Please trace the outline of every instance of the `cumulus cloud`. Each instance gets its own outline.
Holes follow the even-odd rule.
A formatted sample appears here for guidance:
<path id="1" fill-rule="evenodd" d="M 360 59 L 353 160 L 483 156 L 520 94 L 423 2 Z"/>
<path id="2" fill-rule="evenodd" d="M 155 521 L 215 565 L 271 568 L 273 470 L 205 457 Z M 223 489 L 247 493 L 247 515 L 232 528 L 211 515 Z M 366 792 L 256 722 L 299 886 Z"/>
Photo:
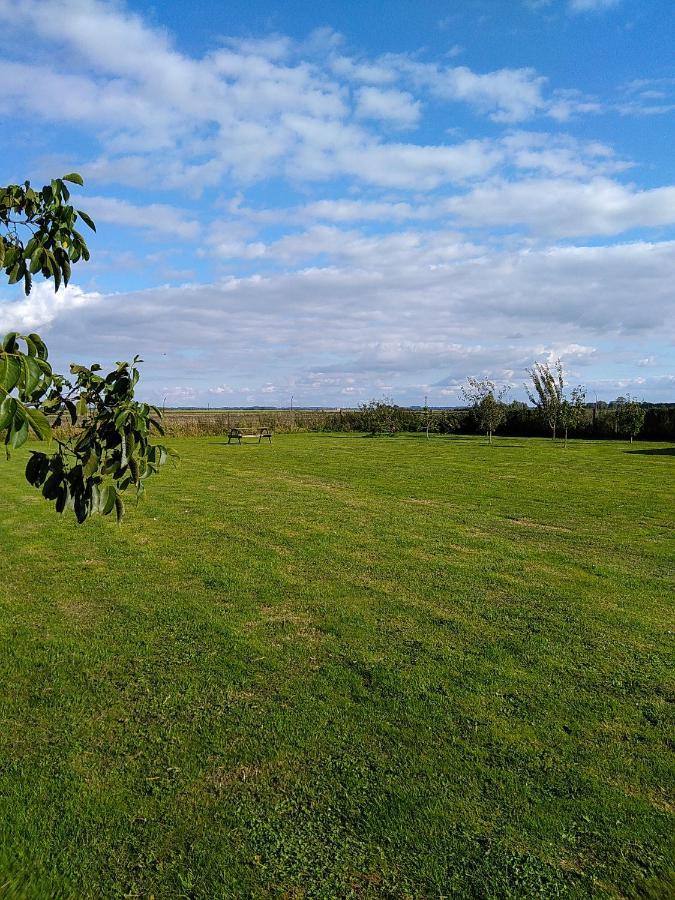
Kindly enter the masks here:
<path id="1" fill-rule="evenodd" d="M 411 397 L 414 386 L 462 378 L 470 372 L 519 381 L 526 365 L 546 354 L 562 355 L 590 381 L 595 367 L 644 340 L 666 342 L 674 338 L 671 289 L 675 273 L 675 242 L 491 252 L 477 247 L 454 252 L 451 237 L 444 241 L 428 235 L 408 236 L 409 249 L 387 248 L 364 254 L 353 234 L 339 254 L 344 263 L 177 287 L 164 287 L 105 296 L 70 289 L 54 297 L 43 285 L 28 299 L 2 304 L 2 327 L 44 330 L 57 361 L 64 364 L 80 356 L 83 345 L 92 359 L 141 353 L 149 366 L 144 382 L 148 398 L 160 402 L 172 383 L 203 404 L 221 394 L 228 404 L 270 401 L 265 385 L 277 385 L 279 403 L 288 402 L 284 392 L 293 384 L 304 393 L 301 402 L 346 404 L 343 389 L 357 397 L 377 395 L 379 379 L 385 378 L 400 398 Z"/>
<path id="2" fill-rule="evenodd" d="M 200 230 L 200 224 L 185 212 L 166 204 L 156 204 L 138 205 L 114 197 L 86 196 L 87 212 L 97 221 L 134 228 L 141 228 L 160 235 L 170 235 L 190 240 L 196 238 Z"/>
<path id="3" fill-rule="evenodd" d="M 0 333 L 15 331 L 27 333 L 42 328 L 50 326 L 57 318 L 73 311 L 85 308 L 89 310 L 102 300 L 102 295 L 97 292 L 86 292 L 76 285 L 71 284 L 55 293 L 52 284 L 41 282 L 35 282 L 31 294 L 27 297 L 0 302 Z"/>
<path id="4" fill-rule="evenodd" d="M 410 93 L 394 90 L 385 90 L 371 86 L 360 88 L 357 94 L 357 100 L 356 113 L 358 117 L 384 120 L 402 127 L 411 127 L 416 125 L 420 117 L 420 105 Z"/>
<path id="5" fill-rule="evenodd" d="M 448 202 L 445 206 L 465 223 L 478 226 L 522 224 L 544 235 L 562 237 L 618 234 L 633 229 L 655 227 L 675 224 L 675 186 L 643 190 L 627 187 L 609 179 L 595 178 L 586 183 L 564 179 L 533 179 L 512 183 L 504 183 L 475 188 L 469 193 Z"/>
<path id="6" fill-rule="evenodd" d="M 375 185 L 431 189 L 440 184 L 482 175 L 488 163 L 478 141 L 455 146 L 388 143 L 371 130 L 350 125 L 351 116 L 399 129 L 416 127 L 423 112 L 422 100 L 403 85 L 442 101 L 465 104 L 498 123 L 517 123 L 540 114 L 564 117 L 574 105 L 570 95 L 546 96 L 547 79 L 530 68 L 507 68 L 479 73 L 466 66 L 442 66 L 399 54 L 364 60 L 340 54 L 334 32 L 299 44 L 280 35 L 258 40 L 231 40 L 199 58 L 178 51 L 168 34 L 121 6 L 90 0 L 0 0 L 0 15 L 9 34 L 30 32 L 36 40 L 68 52 L 52 54 L 48 63 L 21 58 L 21 43 L 15 43 L 16 59 L 5 59 L 0 66 L 4 86 L 0 109 L 13 113 L 18 106 L 46 121 L 96 130 L 104 149 L 97 159 L 84 161 L 84 172 L 95 178 L 133 186 L 193 190 L 216 185 L 230 175 L 244 182 L 281 174 L 312 179 L 352 175 Z M 325 51 L 323 57 L 316 53 L 317 40 Z M 351 95 L 348 84 L 357 84 Z"/>
<path id="7" fill-rule="evenodd" d="M 143 353 L 147 361 L 146 390 L 159 402 L 286 402 L 290 387 L 300 402 L 352 402 L 388 390 L 404 401 L 435 385 L 448 398 L 468 372 L 516 381 L 532 359 L 560 353 L 591 380 L 618 355 L 639 372 L 653 363 L 653 390 L 666 390 L 662 342 L 672 338 L 671 293 L 674 269 L 675 186 L 638 181 L 645 171 L 608 143 L 572 133 L 580 116 L 656 114 L 672 106 L 672 80 L 636 79 L 610 100 L 588 94 L 580 86 L 553 84 L 544 72 L 521 66 L 493 68 L 454 64 L 452 52 L 434 60 L 425 52 L 361 54 L 331 29 L 320 29 L 301 41 L 277 34 L 242 39 L 220 38 L 202 53 L 180 49 L 170 33 L 120 3 L 80 0 L 0 0 L 7 52 L 0 64 L 0 110 L 38 128 L 50 153 L 104 185 L 81 202 L 98 222 L 165 240 L 167 251 L 139 259 L 136 239 L 114 254 L 148 278 L 158 262 L 189 284 L 128 291 L 129 267 L 113 289 L 89 291 L 73 286 L 57 294 L 38 284 L 29 299 L 7 291 L 0 303 L 0 329 L 45 330 L 59 359 L 68 363 L 82 345 L 95 359 Z M 106 277 L 106 228 L 99 227 L 86 277 Z M 575 13 L 611 6 L 610 1 L 575 0 Z M 624 238 L 622 244 L 595 246 L 614 234 Z M 76 137 L 69 146 L 58 141 L 65 132 Z"/>

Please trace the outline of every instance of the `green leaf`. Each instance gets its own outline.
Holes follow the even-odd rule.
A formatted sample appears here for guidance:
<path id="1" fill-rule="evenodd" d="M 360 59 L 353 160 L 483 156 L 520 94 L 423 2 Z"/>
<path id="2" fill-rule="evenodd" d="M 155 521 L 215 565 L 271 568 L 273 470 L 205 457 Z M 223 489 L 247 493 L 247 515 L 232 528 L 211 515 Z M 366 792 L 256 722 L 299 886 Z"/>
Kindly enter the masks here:
<path id="1" fill-rule="evenodd" d="M 89 514 L 89 506 L 85 498 L 82 494 L 78 493 L 75 497 L 74 508 L 76 518 L 79 524 L 82 524 L 87 518 Z"/>
<path id="2" fill-rule="evenodd" d="M 77 210 L 78 215 L 88 226 L 92 230 L 96 233 L 96 227 L 93 221 L 89 215 L 85 211 Z"/>
<path id="3" fill-rule="evenodd" d="M 12 268 L 9 274 L 8 280 L 8 284 L 16 284 L 23 275 L 22 267 L 21 262 L 17 262 Z"/>
<path id="4" fill-rule="evenodd" d="M 68 503 L 69 495 L 67 484 L 59 484 L 56 494 L 56 505 L 55 503 L 56 511 L 60 514 L 64 512 Z"/>
<path id="5" fill-rule="evenodd" d="M 99 457 L 93 450 L 88 453 L 83 465 L 83 474 L 85 478 L 89 478 L 95 474 L 98 469 L 99 463 Z"/>
<path id="6" fill-rule="evenodd" d="M 30 397 L 42 379 L 42 371 L 35 358 L 24 356 L 22 359 L 23 367 L 23 390 L 24 394 Z"/>
<path id="7" fill-rule="evenodd" d="M 13 419 L 17 408 L 17 402 L 15 398 L 7 396 L 0 404 L 0 432 L 7 428 Z"/>
<path id="8" fill-rule="evenodd" d="M 9 439 L 8 444 L 11 448 L 16 449 L 24 444 L 28 436 L 28 423 L 21 410 L 17 409 L 12 425 L 8 434 Z"/>
<path id="9" fill-rule="evenodd" d="M 117 522 L 120 523 L 124 515 L 125 507 L 124 509 L 124 504 L 120 496 L 116 492 L 114 502 Z"/>
<path id="10" fill-rule="evenodd" d="M 21 376 L 21 365 L 17 356 L 4 355 L 0 355 L 0 385 L 8 394 L 17 385 Z"/>
<path id="11" fill-rule="evenodd" d="M 45 360 L 48 358 L 48 353 L 47 348 L 40 336 L 35 333 L 28 334 L 28 336 L 33 343 L 36 348 L 37 354 L 40 359 Z"/>
<path id="12" fill-rule="evenodd" d="M 84 181 L 82 177 L 77 173 L 73 172 L 63 176 L 62 180 L 82 186 L 84 185 Z"/>
<path id="13" fill-rule="evenodd" d="M 32 452 L 27 464 L 25 472 L 26 478 L 31 485 L 38 487 L 43 483 L 48 471 L 48 461 L 45 454 L 36 452 Z"/>
<path id="14" fill-rule="evenodd" d="M 62 473 L 54 471 L 53 470 L 43 485 L 42 492 L 43 496 L 48 500 L 56 500 L 62 480 Z"/>
<path id="15" fill-rule="evenodd" d="M 101 514 L 105 516 L 110 514 L 115 506 L 116 493 L 114 486 L 108 485 L 101 489 L 100 506 Z"/>
<path id="16" fill-rule="evenodd" d="M 32 253 L 30 266 L 29 271 L 32 274 L 36 274 L 42 267 L 42 261 L 44 254 L 44 252 L 41 247 Z"/>
<path id="17" fill-rule="evenodd" d="M 40 440 L 51 440 L 51 427 L 47 416 L 39 409 L 26 407 L 25 413 L 31 428 Z"/>
<path id="18" fill-rule="evenodd" d="M 64 399 L 64 404 L 70 416 L 72 426 L 76 424 L 78 416 L 77 415 L 77 410 L 75 405 L 72 401 L 68 399 Z"/>

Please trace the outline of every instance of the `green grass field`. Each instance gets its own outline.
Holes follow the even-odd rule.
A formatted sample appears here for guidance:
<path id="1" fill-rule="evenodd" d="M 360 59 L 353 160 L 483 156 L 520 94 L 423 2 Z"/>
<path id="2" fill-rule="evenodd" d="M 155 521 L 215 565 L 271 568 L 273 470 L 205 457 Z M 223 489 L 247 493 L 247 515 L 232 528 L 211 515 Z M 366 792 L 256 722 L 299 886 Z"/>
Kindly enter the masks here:
<path id="1" fill-rule="evenodd" d="M 664 445 L 572 442 L 567 451 L 549 441 L 501 439 L 491 448 L 478 439 L 283 435 L 271 445 L 225 446 L 222 439 L 174 440 L 183 460 L 150 485 L 147 499 L 123 523 L 95 519 L 82 527 L 59 517 L 22 478 L 25 452 L 0 463 L 0 634 L 0 898 L 236 898 L 673 896 L 672 859 L 673 490 L 675 457 Z"/>

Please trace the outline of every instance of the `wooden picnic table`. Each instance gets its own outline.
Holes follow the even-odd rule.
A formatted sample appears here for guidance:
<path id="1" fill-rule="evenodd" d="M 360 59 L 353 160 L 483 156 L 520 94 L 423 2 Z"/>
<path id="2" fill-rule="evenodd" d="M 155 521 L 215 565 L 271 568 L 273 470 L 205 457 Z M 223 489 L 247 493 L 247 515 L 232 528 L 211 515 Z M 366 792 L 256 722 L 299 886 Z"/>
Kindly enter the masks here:
<path id="1" fill-rule="evenodd" d="M 257 439 L 257 443 L 261 443 L 263 439 L 267 439 L 270 443 L 272 442 L 273 430 L 267 427 L 261 427 L 256 433 L 246 433 L 237 428 L 231 428 L 228 434 L 228 444 L 236 440 L 239 444 L 246 439 Z"/>

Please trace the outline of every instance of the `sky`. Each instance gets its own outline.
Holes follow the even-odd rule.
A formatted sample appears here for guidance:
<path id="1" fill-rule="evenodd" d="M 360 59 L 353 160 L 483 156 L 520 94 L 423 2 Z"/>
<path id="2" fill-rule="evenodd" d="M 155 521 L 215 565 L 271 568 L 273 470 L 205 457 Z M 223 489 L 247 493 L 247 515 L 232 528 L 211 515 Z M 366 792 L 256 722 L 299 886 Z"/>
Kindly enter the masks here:
<path id="1" fill-rule="evenodd" d="M 629 394 L 651 402 L 675 400 L 675 0 L 442 0 L 202 0 L 198 3 L 84 0 L 0 0 L 0 110 L 3 120 L 0 183 L 47 180 L 77 170 L 86 182 L 73 196 L 97 223 L 89 263 L 79 263 L 66 290 L 38 282 L 27 299 L 18 287 L 0 286 L 0 330 L 38 331 L 48 343 L 54 367 L 64 372 L 69 362 L 108 364 L 140 354 L 144 360 L 139 395 L 152 402 L 189 406 L 314 406 L 347 407 L 384 396 L 402 404 L 457 405 L 467 375 L 510 385 L 509 399 L 523 399 L 527 366 L 561 357 L 570 383 L 585 385 L 589 399 Z"/>

